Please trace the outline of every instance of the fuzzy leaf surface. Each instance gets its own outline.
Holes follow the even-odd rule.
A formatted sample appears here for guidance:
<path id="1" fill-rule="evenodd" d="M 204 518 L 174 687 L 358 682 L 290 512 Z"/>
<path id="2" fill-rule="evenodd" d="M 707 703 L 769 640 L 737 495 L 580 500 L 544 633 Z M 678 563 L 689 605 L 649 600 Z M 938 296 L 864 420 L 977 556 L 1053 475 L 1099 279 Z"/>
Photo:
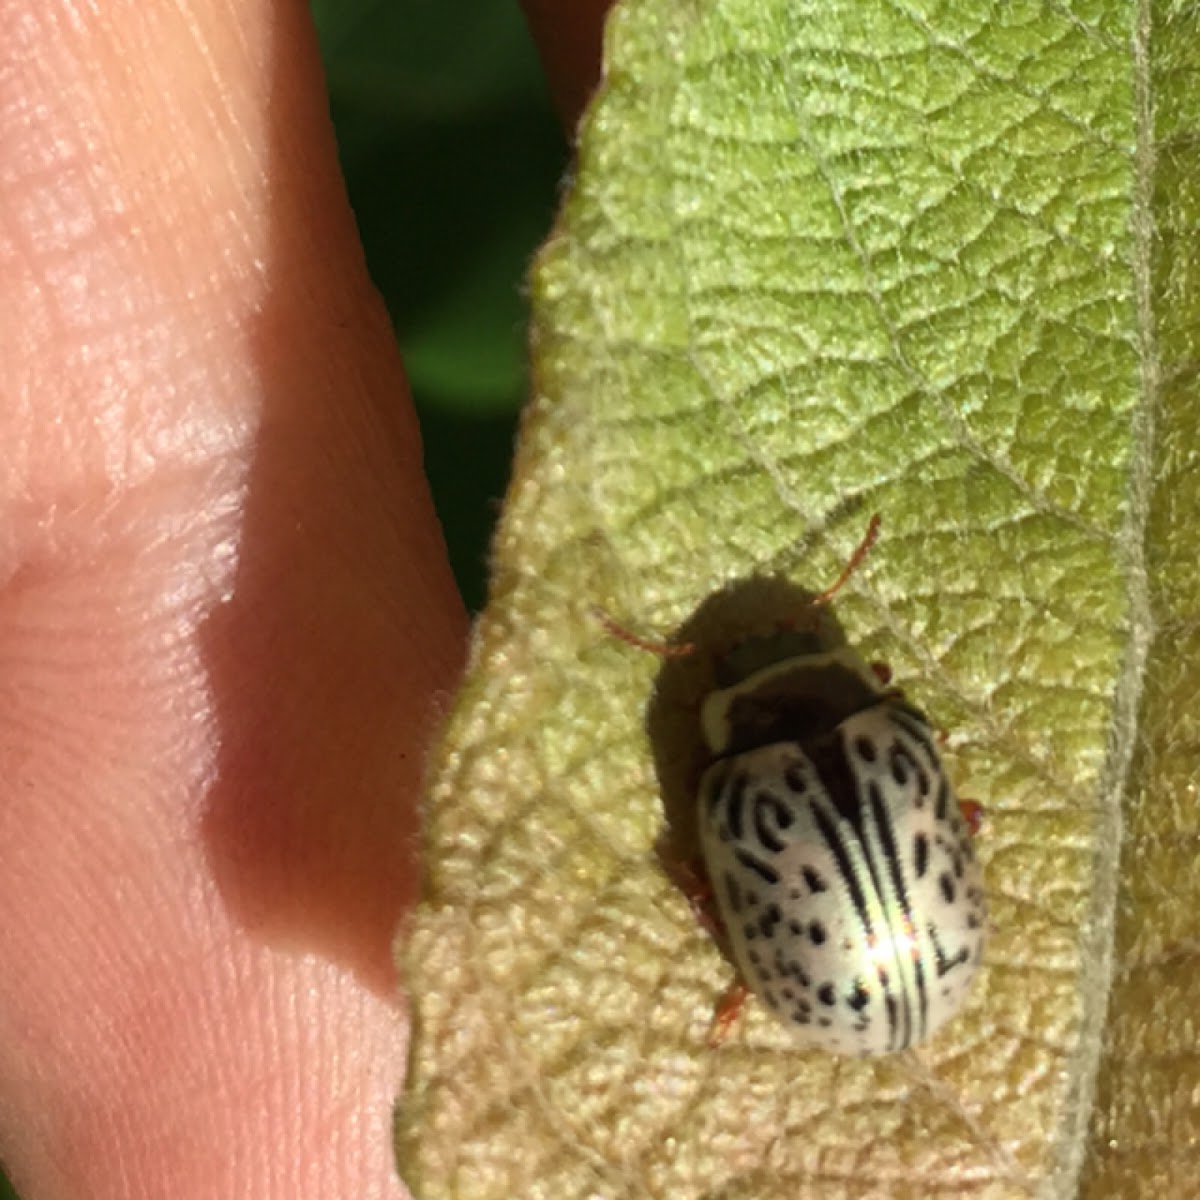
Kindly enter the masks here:
<path id="1" fill-rule="evenodd" d="M 581 131 L 579 167 L 558 223 L 534 270 L 533 389 L 470 671 L 436 762 L 426 821 L 426 897 L 399 946 L 415 1019 L 411 1076 L 396 1117 L 400 1171 L 419 1199 L 687 1200 L 1186 1195 L 1200 1168 L 1194 979 L 1200 935 L 1196 783 L 1196 329 L 1200 30 L 1193 6 L 856 0 L 628 0 L 610 21 L 606 83 Z M 754 1002 L 724 1046 L 708 1049 L 705 1034 L 731 969 L 658 860 L 663 827 L 686 850 L 689 803 L 703 755 L 694 724 L 719 649 L 782 618 L 792 587 L 820 591 L 837 575 L 874 511 L 884 515 L 884 537 L 836 603 L 846 634 L 948 732 L 944 760 L 960 794 L 981 799 L 988 815 L 981 839 L 993 925 L 985 968 L 965 1012 L 925 1047 L 878 1061 L 845 1060 L 807 1049 Z M 596 606 L 644 635 L 695 639 L 697 654 L 664 663 L 605 633 Z"/>

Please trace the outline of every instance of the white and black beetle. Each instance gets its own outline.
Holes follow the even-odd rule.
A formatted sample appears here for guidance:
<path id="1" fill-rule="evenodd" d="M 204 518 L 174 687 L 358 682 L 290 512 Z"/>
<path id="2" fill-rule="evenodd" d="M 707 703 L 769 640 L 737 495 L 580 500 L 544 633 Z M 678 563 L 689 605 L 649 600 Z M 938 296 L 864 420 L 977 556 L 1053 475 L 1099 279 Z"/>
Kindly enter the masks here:
<path id="1" fill-rule="evenodd" d="M 697 817 L 708 887 L 696 902 L 716 905 L 716 931 L 726 943 L 742 978 L 718 1010 L 712 1041 L 721 1041 L 748 988 L 805 1040 L 835 1053 L 864 1056 L 895 1052 L 923 1042 L 961 1008 L 981 963 L 986 921 L 981 870 L 971 838 L 979 806 L 956 800 L 942 766 L 930 724 L 890 683 L 887 668 L 871 666 L 818 620 L 810 630 L 791 628 L 745 641 L 717 662 L 717 688 L 704 702 L 700 723 L 712 759 L 700 782 Z M 837 583 L 813 602 L 825 605 L 865 555 L 878 530 L 878 517 Z M 642 647 L 674 655 L 692 647 L 657 647 L 608 623 L 613 632 Z"/>

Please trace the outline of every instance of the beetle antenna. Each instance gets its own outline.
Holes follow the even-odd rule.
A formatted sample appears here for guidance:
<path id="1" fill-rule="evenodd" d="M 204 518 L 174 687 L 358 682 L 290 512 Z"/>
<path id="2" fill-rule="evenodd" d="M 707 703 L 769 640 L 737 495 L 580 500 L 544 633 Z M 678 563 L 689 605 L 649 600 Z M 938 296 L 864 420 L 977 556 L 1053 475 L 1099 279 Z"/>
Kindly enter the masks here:
<path id="1" fill-rule="evenodd" d="M 812 604 L 816 606 L 826 606 L 846 584 L 867 556 L 878 537 L 881 524 L 881 516 L 877 513 L 871 517 L 865 534 L 838 577 L 832 585 L 813 599 Z"/>

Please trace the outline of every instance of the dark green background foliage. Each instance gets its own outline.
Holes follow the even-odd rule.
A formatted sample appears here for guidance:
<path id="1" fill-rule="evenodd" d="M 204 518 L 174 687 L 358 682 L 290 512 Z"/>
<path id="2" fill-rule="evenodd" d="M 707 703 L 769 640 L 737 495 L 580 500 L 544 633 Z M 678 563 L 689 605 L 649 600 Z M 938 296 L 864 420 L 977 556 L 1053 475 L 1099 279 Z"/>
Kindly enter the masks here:
<path id="1" fill-rule="evenodd" d="M 343 167 L 373 278 L 386 299 L 405 357 L 424 436 L 426 466 L 459 584 L 473 611 L 484 601 L 486 544 L 507 479 L 517 412 L 525 392 L 525 310 L 522 282 L 530 257 L 550 225 L 567 153 L 526 28 L 516 6 L 423 0 L 407 4 L 320 0 L 315 4 Z"/>
<path id="2" fill-rule="evenodd" d="M 343 169 L 373 278 L 385 297 L 405 358 L 424 436 L 426 466 L 457 578 L 469 606 L 477 611 L 484 599 L 487 543 L 507 480 L 517 412 L 525 393 L 525 307 L 522 284 L 529 259 L 550 225 L 567 153 L 525 25 L 515 4 L 475 4 L 465 0 L 416 0 L 406 5 L 370 0 L 316 0 L 313 6 L 322 44 Z M 0 1200 L 18 1200 L 1 1172 Z"/>

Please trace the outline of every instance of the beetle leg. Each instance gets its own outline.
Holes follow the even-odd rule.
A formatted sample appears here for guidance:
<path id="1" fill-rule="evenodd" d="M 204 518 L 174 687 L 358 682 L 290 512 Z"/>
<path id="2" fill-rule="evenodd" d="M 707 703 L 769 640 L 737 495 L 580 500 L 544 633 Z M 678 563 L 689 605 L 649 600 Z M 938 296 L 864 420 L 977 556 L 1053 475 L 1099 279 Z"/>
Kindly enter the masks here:
<path id="1" fill-rule="evenodd" d="M 724 992 L 716 1007 L 707 1040 L 710 1048 L 715 1048 L 723 1042 L 739 1016 L 751 991 L 742 979 L 738 978 Z"/>
<path id="2" fill-rule="evenodd" d="M 698 862 L 672 859 L 665 853 L 660 853 L 660 860 L 667 874 L 684 895 L 698 924 L 712 937 L 724 946 L 726 938 L 726 931 L 716 908 L 713 887 L 706 873 Z"/>
<path id="3" fill-rule="evenodd" d="M 971 834 L 977 835 L 983 824 L 985 810 L 983 805 L 978 801 L 970 799 L 959 799 L 958 803 L 964 820 Z"/>

